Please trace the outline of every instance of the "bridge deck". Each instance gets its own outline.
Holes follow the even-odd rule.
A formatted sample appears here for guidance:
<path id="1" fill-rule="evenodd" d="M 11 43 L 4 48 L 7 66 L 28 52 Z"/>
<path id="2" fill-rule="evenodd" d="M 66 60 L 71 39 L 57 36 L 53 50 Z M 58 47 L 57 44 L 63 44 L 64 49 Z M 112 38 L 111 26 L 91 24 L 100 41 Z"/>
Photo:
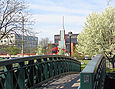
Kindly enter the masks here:
<path id="1" fill-rule="evenodd" d="M 49 83 L 43 84 L 41 87 L 37 88 L 34 89 L 77 89 L 80 85 L 80 74 L 70 74 L 72 75 L 68 75 L 62 76 L 58 78 L 52 79 L 54 80 L 47 82 Z"/>

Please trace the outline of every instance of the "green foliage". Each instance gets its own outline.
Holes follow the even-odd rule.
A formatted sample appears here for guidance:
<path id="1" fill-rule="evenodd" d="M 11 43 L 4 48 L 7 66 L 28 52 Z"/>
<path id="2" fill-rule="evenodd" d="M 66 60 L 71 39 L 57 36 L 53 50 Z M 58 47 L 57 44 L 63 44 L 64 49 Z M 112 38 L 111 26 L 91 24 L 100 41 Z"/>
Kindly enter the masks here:
<path id="1" fill-rule="evenodd" d="M 40 45 L 37 49 L 36 51 L 38 55 L 41 55 L 46 54 L 46 49 L 42 46 Z"/>
<path id="2" fill-rule="evenodd" d="M 7 51 L 7 46 L 5 45 L 1 45 L 0 48 L 0 52 L 2 53 L 6 53 Z"/>
<path id="3" fill-rule="evenodd" d="M 40 42 L 39 43 L 40 46 L 44 46 L 42 47 L 46 49 L 47 48 L 49 43 L 50 43 L 52 42 L 48 39 L 50 38 L 45 37 L 47 38 L 42 38 Z"/>
<path id="4" fill-rule="evenodd" d="M 72 57 L 76 57 L 78 60 L 83 60 L 84 59 L 84 55 L 83 55 L 79 53 L 77 47 L 78 49 L 78 43 L 75 47 L 74 54 L 73 52 Z"/>
<path id="5" fill-rule="evenodd" d="M 63 51 L 62 48 L 59 48 L 58 56 L 59 55 L 65 55 L 64 49 Z"/>
<path id="6" fill-rule="evenodd" d="M 1 58 L 0 57 L 0 61 L 5 59 Z"/>
<path id="7" fill-rule="evenodd" d="M 48 44 L 52 42 L 48 39 L 50 38 L 42 38 L 40 42 L 39 43 L 40 46 L 38 47 L 36 52 L 37 52 L 38 55 L 43 55 L 47 53 L 48 51 Z"/>
<path id="8" fill-rule="evenodd" d="M 109 7 L 105 9 L 105 11 L 100 14 L 98 13 L 93 13 L 87 17 L 85 24 L 83 28 L 83 31 L 79 34 L 78 39 L 79 44 L 78 49 L 78 51 L 82 53 L 84 55 L 89 55 L 90 57 L 99 53 L 104 53 L 109 54 L 111 51 L 114 55 L 115 51 L 115 42 L 113 41 L 115 38 L 115 8 Z"/>
<path id="9" fill-rule="evenodd" d="M 20 51 L 20 50 L 18 47 L 14 46 L 9 46 L 7 49 L 7 53 L 10 55 L 15 55 L 19 53 Z"/>
<path id="10" fill-rule="evenodd" d="M 112 63 L 110 62 L 108 61 L 110 60 L 106 60 L 106 71 L 107 73 L 112 72 L 110 73 L 115 72 L 115 68 L 112 67 Z M 110 68 L 109 69 L 109 67 L 110 67 Z"/>
<path id="11" fill-rule="evenodd" d="M 85 68 L 90 61 L 91 60 L 79 60 L 81 63 L 81 71 Z"/>

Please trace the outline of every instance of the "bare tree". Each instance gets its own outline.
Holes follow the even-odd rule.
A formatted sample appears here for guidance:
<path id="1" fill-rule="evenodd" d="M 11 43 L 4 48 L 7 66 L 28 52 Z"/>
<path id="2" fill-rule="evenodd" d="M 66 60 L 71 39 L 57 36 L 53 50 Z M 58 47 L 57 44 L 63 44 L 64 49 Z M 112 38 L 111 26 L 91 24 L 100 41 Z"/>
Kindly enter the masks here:
<path id="1" fill-rule="evenodd" d="M 45 37 L 47 38 L 42 38 L 40 42 L 39 41 L 39 46 L 40 44 L 43 48 L 47 48 L 49 43 L 50 43 L 52 42 L 48 39 L 50 38 Z"/>
<path id="2" fill-rule="evenodd" d="M 24 2 L 19 0 L 20 1 L 16 0 L 0 0 L 0 41 L 5 36 L 13 32 L 15 32 L 19 30 L 20 30 L 20 25 L 21 15 L 20 17 L 19 12 L 24 10 L 26 8 L 24 4 Z"/>

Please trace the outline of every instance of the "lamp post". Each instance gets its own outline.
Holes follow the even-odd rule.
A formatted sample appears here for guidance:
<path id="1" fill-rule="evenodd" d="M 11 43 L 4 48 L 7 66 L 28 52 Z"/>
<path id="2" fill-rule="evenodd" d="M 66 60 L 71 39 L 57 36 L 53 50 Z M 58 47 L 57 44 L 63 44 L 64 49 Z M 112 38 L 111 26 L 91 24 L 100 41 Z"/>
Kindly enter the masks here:
<path id="1" fill-rule="evenodd" d="M 24 17 L 22 13 L 23 12 L 19 12 L 20 15 L 21 13 L 22 19 L 22 48 L 21 51 L 23 57 L 24 55 Z"/>
<path id="2" fill-rule="evenodd" d="M 69 34 L 70 42 L 70 49 L 69 47 L 70 56 L 71 58 L 71 40 L 72 32 L 67 33 Z"/>

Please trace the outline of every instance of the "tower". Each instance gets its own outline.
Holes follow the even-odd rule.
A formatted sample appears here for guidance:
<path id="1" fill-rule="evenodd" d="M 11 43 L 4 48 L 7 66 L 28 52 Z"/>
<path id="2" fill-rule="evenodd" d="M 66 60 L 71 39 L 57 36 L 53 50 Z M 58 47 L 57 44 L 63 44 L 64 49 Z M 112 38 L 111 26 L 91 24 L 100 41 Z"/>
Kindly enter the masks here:
<path id="1" fill-rule="evenodd" d="M 66 50 L 65 39 L 65 34 L 64 21 L 64 15 L 63 18 L 63 26 L 62 27 L 64 28 L 60 29 L 60 39 L 58 43 L 58 47 L 62 49 Z"/>

